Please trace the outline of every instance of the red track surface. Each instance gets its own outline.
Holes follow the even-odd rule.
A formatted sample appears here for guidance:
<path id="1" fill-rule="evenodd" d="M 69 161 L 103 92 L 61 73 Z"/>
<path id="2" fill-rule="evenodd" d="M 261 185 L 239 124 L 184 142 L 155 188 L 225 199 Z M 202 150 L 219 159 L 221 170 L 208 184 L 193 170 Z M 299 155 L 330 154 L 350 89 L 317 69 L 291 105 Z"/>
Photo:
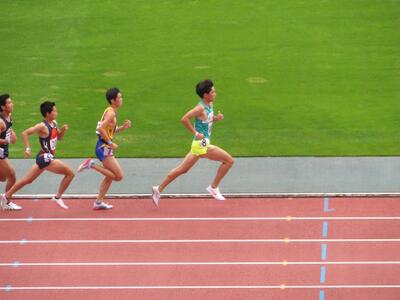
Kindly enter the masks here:
<path id="1" fill-rule="evenodd" d="M 400 217 L 400 198 L 329 198 L 329 211 L 324 211 L 324 198 L 258 199 L 229 199 L 222 203 L 209 199 L 162 199 L 160 209 L 153 208 L 150 200 L 112 200 L 113 211 L 92 211 L 90 200 L 65 200 L 70 210 L 63 210 L 49 201 L 16 200 L 25 209 L 20 212 L 0 212 L 0 299 L 110 299 L 318 299 L 364 299 L 400 300 L 400 219 L 381 220 L 333 220 L 332 217 Z M 233 218 L 282 217 L 282 220 L 179 220 L 179 218 Z M 95 220 L 99 218 L 161 218 L 157 220 Z M 295 217 L 322 217 L 318 219 L 295 220 Z M 111 265 L 83 265 L 83 263 L 115 263 Z M 76 263 L 79 265 L 50 265 L 54 263 Z M 353 241 L 354 239 L 378 239 L 378 241 Z M 17 290 L 21 287 L 39 288 L 35 290 Z M 87 240 L 104 240 L 100 243 L 88 243 Z M 126 263 L 147 263 L 146 265 L 128 265 Z M 148 263 L 171 263 L 168 265 L 152 265 Z M 43 263 L 43 265 L 24 265 L 30 263 Z M 61 218 L 74 218 L 74 220 L 56 220 Z M 245 241 L 250 239 L 275 241 Z M 89 221 L 78 218 L 95 218 Z M 395 239 L 392 241 L 379 241 L 383 239 Z M 47 217 L 52 220 L 36 220 Z M 125 240 L 116 243 L 106 241 Z M 198 244 L 193 240 L 205 240 Z M 49 287 L 58 288 L 54 290 L 44 289 Z M 162 218 L 176 218 L 168 221 Z M 220 242 L 233 239 L 238 241 Z M 306 239 L 299 243 L 296 239 Z"/>

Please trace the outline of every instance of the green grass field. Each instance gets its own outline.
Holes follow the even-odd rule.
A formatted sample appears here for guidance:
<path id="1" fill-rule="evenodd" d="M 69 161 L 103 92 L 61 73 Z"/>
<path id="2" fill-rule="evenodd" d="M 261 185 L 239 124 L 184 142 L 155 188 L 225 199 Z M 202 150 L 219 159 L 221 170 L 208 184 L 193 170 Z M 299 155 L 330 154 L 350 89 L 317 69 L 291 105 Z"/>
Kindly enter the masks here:
<path id="1" fill-rule="evenodd" d="M 180 123 L 181 116 L 198 102 L 193 87 L 200 80 L 210 78 L 215 82 L 218 94 L 214 109 L 224 112 L 225 120 L 214 126 L 213 143 L 224 147 L 235 156 L 304 156 L 391 155 L 400 155 L 400 2 L 396 0 L 346 0 L 268 1 L 264 0 L 174 1 L 151 0 L 141 1 L 114 0 L 104 1 L 86 0 L 52 1 L 2 0 L 0 4 L 2 15 L 0 19 L 0 92 L 10 92 L 15 102 L 15 128 L 17 132 L 40 121 L 39 104 L 47 98 L 56 101 L 59 112 L 59 123 L 69 123 L 70 130 L 58 148 L 58 157 L 84 157 L 92 155 L 96 139 L 95 126 L 106 105 L 104 94 L 107 87 L 118 86 L 123 90 L 125 103 L 118 115 L 120 122 L 127 118 L 132 120 L 133 128 L 117 136 L 116 141 L 120 146 L 117 153 L 118 157 L 180 157 L 188 151 L 192 137 Z M 11 157 L 22 157 L 24 147 L 20 139 L 11 149 Z M 38 150 L 37 138 L 31 138 L 33 150 Z"/>

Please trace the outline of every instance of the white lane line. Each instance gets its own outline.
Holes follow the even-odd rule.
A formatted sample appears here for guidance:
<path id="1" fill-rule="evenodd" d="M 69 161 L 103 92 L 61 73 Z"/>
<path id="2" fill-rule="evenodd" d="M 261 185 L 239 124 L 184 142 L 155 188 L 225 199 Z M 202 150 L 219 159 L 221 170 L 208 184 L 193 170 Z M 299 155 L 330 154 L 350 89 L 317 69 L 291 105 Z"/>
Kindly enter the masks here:
<path id="1" fill-rule="evenodd" d="M 400 220 L 400 216 L 395 216 L 381 217 L 377 216 L 367 217 L 361 217 L 357 216 L 351 217 L 297 217 L 287 216 L 285 217 L 180 217 L 158 218 L 88 218 L 36 218 L 32 217 L 24 218 L 0 218 L 0 222 L 27 222 L 60 221 L 265 221 L 276 221 L 274 220 L 283 221 L 308 220 L 313 220 L 317 221 L 324 220 Z"/>
<path id="2" fill-rule="evenodd" d="M 400 197 L 400 193 L 390 192 L 386 192 L 380 193 L 376 192 L 364 193 L 360 192 L 346 193 L 335 193 L 331 192 L 323 193 L 268 193 L 264 192 L 254 193 L 247 192 L 249 193 L 224 193 L 227 197 L 238 198 L 264 198 L 267 200 L 273 198 L 286 198 L 290 197 L 299 198 L 311 198 L 310 200 L 315 200 L 312 198 L 334 197 L 362 197 L 372 201 L 378 200 L 375 198 L 395 198 Z M 116 199 L 135 200 L 144 198 L 150 200 L 151 194 L 130 193 L 132 194 L 108 194 L 106 199 Z M 163 198 L 172 198 L 181 200 L 180 198 L 189 198 L 193 199 L 202 198 L 208 198 L 212 197 L 208 194 L 195 193 L 193 194 L 163 194 Z M 53 197 L 55 194 L 18 194 L 13 196 L 15 199 L 44 199 Z M 77 199 L 81 200 L 88 199 L 95 199 L 98 194 L 64 194 L 62 199 Z M 188 199 L 181 199 L 186 200 Z"/>
<path id="3" fill-rule="evenodd" d="M 369 239 L 365 238 L 355 239 L 296 239 L 283 238 L 285 239 L 181 239 L 163 240 L 159 239 L 151 240 L 153 239 L 137 240 L 25 240 L 27 239 L 19 240 L 1 240 L 0 244 L 43 244 L 60 243 L 64 244 L 87 243 L 309 243 L 332 242 L 344 242 L 342 243 L 351 242 L 373 242 L 377 243 L 390 242 L 400 242 L 400 238 L 390 238 L 384 239 L 375 238 Z"/>
<path id="4" fill-rule="evenodd" d="M 284 265 L 282 266 L 291 265 L 400 265 L 400 261 L 342 261 L 320 262 L 286 261 L 280 261 L 270 262 L 266 261 L 244 262 L 237 262 L 52 262 L 40 262 L 32 263 L 26 262 L 0 263 L 0 266 L 4 266 L 20 267 L 25 266 L 29 267 L 44 266 L 72 266 L 70 267 L 79 266 L 208 266 L 231 265 Z"/>
<path id="5" fill-rule="evenodd" d="M 137 286 L 14 286 L 0 287 L 0 290 L 5 290 L 9 292 L 23 290 L 111 290 L 134 289 L 282 289 L 280 290 L 289 289 L 322 289 L 320 288 L 329 289 L 387 289 L 400 288 L 400 285 L 287 285 L 284 284 L 280 285 L 247 285 L 240 286 L 236 285 L 208 286 Z"/>

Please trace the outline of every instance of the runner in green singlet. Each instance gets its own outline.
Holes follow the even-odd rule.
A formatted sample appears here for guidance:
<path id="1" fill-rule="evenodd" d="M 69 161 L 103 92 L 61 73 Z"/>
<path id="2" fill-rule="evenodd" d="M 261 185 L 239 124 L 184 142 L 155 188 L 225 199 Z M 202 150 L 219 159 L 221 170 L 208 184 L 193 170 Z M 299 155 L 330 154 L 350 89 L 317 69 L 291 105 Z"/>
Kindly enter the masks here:
<path id="1" fill-rule="evenodd" d="M 213 181 L 206 189 L 216 200 L 225 200 L 219 189 L 219 184 L 232 166 L 234 161 L 231 155 L 221 148 L 214 145 L 210 144 L 211 130 L 214 122 L 223 120 L 224 116 L 219 112 L 215 117 L 213 111 L 213 103 L 216 97 L 216 91 L 212 80 L 204 80 L 196 85 L 196 92 L 201 99 L 197 106 L 186 113 L 181 120 L 183 124 L 194 136 L 190 152 L 186 156 L 181 164 L 177 167 L 171 170 L 162 183 L 158 186 L 153 186 L 152 191 L 152 199 L 155 205 L 158 206 L 161 192 L 174 180 L 179 176 L 189 171 L 196 163 L 201 158 L 206 158 L 212 160 L 222 162 Z M 191 118 L 195 118 L 194 126 L 190 123 Z"/>

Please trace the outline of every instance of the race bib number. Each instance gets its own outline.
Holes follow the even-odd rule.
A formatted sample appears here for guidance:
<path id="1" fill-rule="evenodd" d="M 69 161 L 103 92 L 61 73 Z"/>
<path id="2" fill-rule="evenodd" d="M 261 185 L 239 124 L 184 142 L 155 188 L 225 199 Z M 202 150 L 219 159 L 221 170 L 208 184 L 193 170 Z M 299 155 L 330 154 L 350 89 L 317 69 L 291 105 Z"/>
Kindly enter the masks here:
<path id="1" fill-rule="evenodd" d="M 207 147 L 209 144 L 209 139 L 203 138 L 199 143 L 201 147 Z"/>
<path id="2" fill-rule="evenodd" d="M 54 160 L 54 156 L 52 154 L 48 153 L 44 153 L 43 157 L 45 162 L 47 163 L 52 161 Z"/>
<path id="3" fill-rule="evenodd" d="M 105 148 L 104 146 L 104 152 L 103 152 L 105 157 L 107 157 L 113 155 L 113 149 L 110 148 L 106 146 Z"/>
<path id="4" fill-rule="evenodd" d="M 50 140 L 50 148 L 53 152 L 56 148 L 57 142 L 57 138 L 54 138 Z"/>

